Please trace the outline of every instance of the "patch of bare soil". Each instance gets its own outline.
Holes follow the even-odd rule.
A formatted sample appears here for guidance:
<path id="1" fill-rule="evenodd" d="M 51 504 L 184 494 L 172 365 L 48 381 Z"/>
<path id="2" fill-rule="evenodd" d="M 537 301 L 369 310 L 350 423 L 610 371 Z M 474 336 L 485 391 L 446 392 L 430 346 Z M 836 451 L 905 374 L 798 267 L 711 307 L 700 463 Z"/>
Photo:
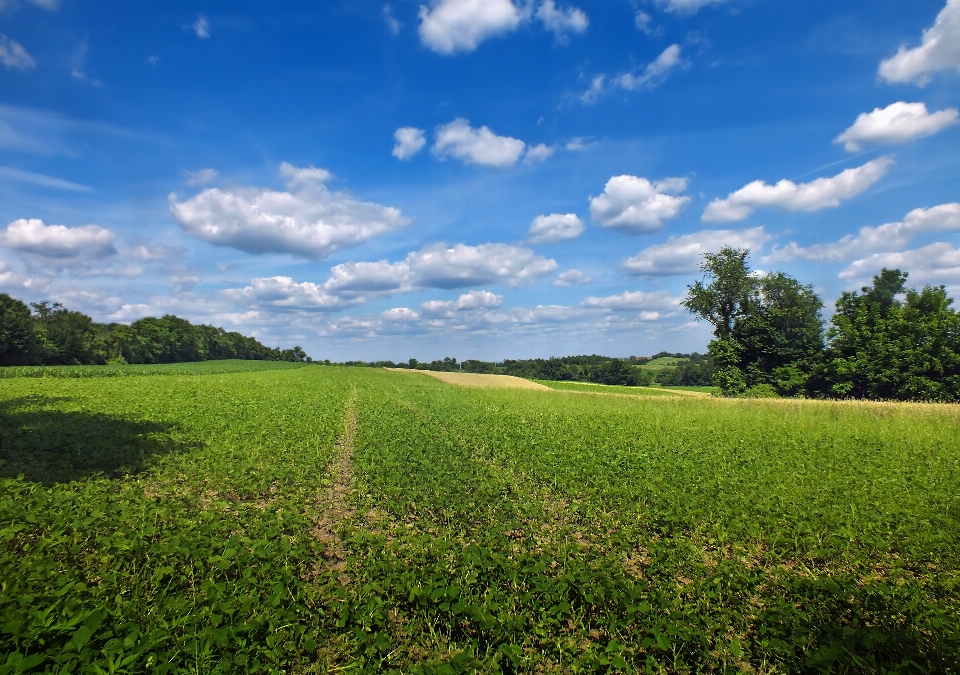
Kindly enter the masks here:
<path id="1" fill-rule="evenodd" d="M 421 370 L 395 369 L 389 369 L 396 372 L 419 373 L 432 377 L 446 383 L 472 387 L 529 389 L 552 391 L 549 387 L 527 380 L 513 376 L 503 375 L 483 374 L 452 372 L 438 372 Z"/>
<path id="2" fill-rule="evenodd" d="M 321 496 L 318 505 L 319 517 L 312 531 L 313 535 L 324 544 L 322 571 L 336 571 L 341 583 L 346 584 L 351 580 L 344 572 L 347 556 L 343 542 L 339 535 L 342 525 L 355 514 L 350 502 L 350 498 L 353 488 L 353 458 L 354 440 L 357 428 L 357 420 L 354 397 L 347 404 L 344 420 L 344 431 L 337 443 L 334 458 L 328 469 L 332 481 L 326 493 Z"/>

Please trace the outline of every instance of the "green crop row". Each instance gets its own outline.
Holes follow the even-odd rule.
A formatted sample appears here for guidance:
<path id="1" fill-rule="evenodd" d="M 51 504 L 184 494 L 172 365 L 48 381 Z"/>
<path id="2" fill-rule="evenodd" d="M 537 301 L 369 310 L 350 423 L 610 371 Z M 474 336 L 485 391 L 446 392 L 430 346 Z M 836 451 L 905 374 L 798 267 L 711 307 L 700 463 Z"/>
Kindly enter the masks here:
<path id="1" fill-rule="evenodd" d="M 84 365 L 68 366 L 18 366 L 0 367 L 0 379 L 32 377 L 82 378 L 157 375 L 189 375 L 238 373 L 293 369 L 302 367 L 307 364 L 294 362 L 244 360 L 230 359 L 211 361 L 165 364 Z"/>
<path id="2" fill-rule="evenodd" d="M 957 672 L 960 643 L 960 416 L 956 407 L 729 400 L 690 396 L 598 396 L 567 392 L 461 388 L 415 374 L 332 367 L 194 377 L 8 380 L 0 392 L 0 650 L 0 672 L 414 672 Z"/>

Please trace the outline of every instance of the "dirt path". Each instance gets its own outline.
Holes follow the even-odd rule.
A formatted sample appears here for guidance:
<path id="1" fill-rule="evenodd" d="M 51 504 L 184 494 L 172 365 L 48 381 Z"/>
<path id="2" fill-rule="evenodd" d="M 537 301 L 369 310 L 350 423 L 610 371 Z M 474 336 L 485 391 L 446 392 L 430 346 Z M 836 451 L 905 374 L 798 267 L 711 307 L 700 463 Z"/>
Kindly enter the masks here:
<path id="1" fill-rule="evenodd" d="M 354 511 L 349 502 L 353 487 L 353 461 L 354 441 L 357 429 L 356 396 L 355 392 L 347 402 L 344 417 L 344 430 L 336 445 L 334 458 L 328 468 L 331 479 L 331 483 L 326 493 L 320 497 L 318 505 L 319 517 L 313 529 L 313 535 L 324 544 L 322 571 L 337 571 L 340 582 L 344 584 L 349 583 L 349 577 L 344 573 L 347 555 L 339 533 L 344 523 L 354 515 Z"/>
<path id="2" fill-rule="evenodd" d="M 446 383 L 472 387 L 501 388 L 510 388 L 552 391 L 549 387 L 521 378 L 505 375 L 482 374 L 453 372 L 439 372 L 420 370 L 398 369 L 389 368 L 388 370 L 397 372 L 418 373 L 432 377 Z"/>

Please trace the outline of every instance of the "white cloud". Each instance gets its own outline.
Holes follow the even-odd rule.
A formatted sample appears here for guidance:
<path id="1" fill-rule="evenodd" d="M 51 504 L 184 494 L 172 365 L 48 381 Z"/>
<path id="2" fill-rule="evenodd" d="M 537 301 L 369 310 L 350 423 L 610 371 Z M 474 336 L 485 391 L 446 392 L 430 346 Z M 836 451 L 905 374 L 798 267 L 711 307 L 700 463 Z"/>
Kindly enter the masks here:
<path id="1" fill-rule="evenodd" d="M 589 141 L 581 137 L 574 137 L 567 142 L 564 147 L 566 150 L 574 152 L 581 151 L 588 149 L 596 144 L 594 141 Z"/>
<path id="2" fill-rule="evenodd" d="M 548 146 L 543 143 L 534 146 L 530 146 L 527 151 L 525 157 L 525 162 L 530 163 L 534 161 L 544 161 L 553 155 L 556 150 L 556 146 Z"/>
<path id="3" fill-rule="evenodd" d="M 669 46 L 652 62 L 648 64 L 637 74 L 633 72 L 622 73 L 613 78 L 608 80 L 606 74 L 594 75 L 589 88 L 579 98 L 585 104 L 594 104 L 605 92 L 618 87 L 628 91 L 651 90 L 663 83 L 675 69 L 685 65 L 682 59 L 682 49 L 678 43 Z"/>
<path id="4" fill-rule="evenodd" d="M 648 247 L 622 264 L 622 269 L 630 275 L 643 276 L 681 275 L 695 273 L 699 268 L 704 253 L 715 253 L 725 246 L 758 251 L 770 238 L 761 226 L 744 230 L 708 230 L 670 238 L 667 242 Z"/>
<path id="5" fill-rule="evenodd" d="M 509 0 L 434 0 L 430 7 L 420 5 L 419 16 L 420 20 L 419 33 L 422 43 L 432 50 L 441 54 L 452 54 L 459 51 L 473 51 L 484 40 L 516 29 L 521 22 L 521 15 L 516 6 Z"/>
<path id="6" fill-rule="evenodd" d="M 553 0 L 544 0 L 537 9 L 535 15 L 543 24 L 545 28 L 553 32 L 558 41 L 564 41 L 568 32 L 581 33 L 588 27 L 589 21 L 585 13 L 578 8 L 570 7 L 562 9 L 558 8 Z"/>
<path id="7" fill-rule="evenodd" d="M 614 84 L 629 91 L 634 91 L 642 89 L 647 90 L 653 89 L 664 81 L 674 69 L 682 65 L 681 48 L 677 43 L 669 46 L 658 56 L 656 60 L 647 65 L 641 74 L 637 75 L 630 73 L 621 74 L 614 80 Z"/>
<path id="8" fill-rule="evenodd" d="M 365 300 L 361 297 L 350 298 L 328 292 L 323 286 L 310 282 L 299 283 L 288 277 L 281 276 L 266 278 L 257 278 L 252 280 L 250 285 L 244 288 L 226 290 L 222 292 L 226 298 L 244 306 L 270 308 L 278 310 L 287 309 L 333 311 L 361 303 Z"/>
<path id="9" fill-rule="evenodd" d="M 669 12 L 684 15 L 689 15 L 694 14 L 704 7 L 711 4 L 720 4 L 726 0 L 656 0 L 657 4 Z"/>
<path id="10" fill-rule="evenodd" d="M 918 249 L 899 252 L 880 253 L 855 261 L 839 274 L 839 278 L 865 282 L 883 268 L 891 269 L 895 268 L 909 273 L 911 284 L 926 284 L 937 285 L 960 281 L 960 251 L 948 242 L 937 242 Z"/>
<path id="11" fill-rule="evenodd" d="M 652 16 L 641 10 L 637 10 L 635 14 L 635 24 L 637 29 L 649 36 L 658 36 L 663 34 L 663 28 L 660 26 L 654 26 Z"/>
<path id="12" fill-rule="evenodd" d="M 668 291 L 645 292 L 641 291 L 626 291 L 622 293 L 605 297 L 588 297 L 580 305 L 586 308 L 608 309 L 614 311 L 669 311 L 678 309 L 682 299 L 671 296 Z"/>
<path id="13" fill-rule="evenodd" d="M 87 192 L 92 191 L 90 187 L 57 178 L 16 169 L 12 167 L 0 166 L 0 177 L 8 179 L 42 186 L 71 191 Z"/>
<path id="14" fill-rule="evenodd" d="M 574 239 L 581 235 L 585 229 L 583 221 L 575 214 L 561 214 L 539 215 L 532 222 L 529 232 L 529 242 L 534 243 L 551 243 Z"/>
<path id="15" fill-rule="evenodd" d="M 453 157 L 467 163 L 499 168 L 511 166 L 517 162 L 525 147 L 525 143 L 519 139 L 495 135 L 486 125 L 477 130 L 471 127 L 467 119 L 458 118 L 438 128 L 435 142 L 431 151 L 437 158 Z"/>
<path id="16" fill-rule="evenodd" d="M 878 75 L 889 82 L 914 82 L 924 87 L 930 80 L 932 75 L 941 70 L 955 70 L 960 72 L 960 0 L 947 0 L 946 5 L 937 16 L 933 25 L 924 30 L 921 45 L 913 48 L 902 45 L 894 56 L 881 62 Z"/>
<path id="17" fill-rule="evenodd" d="M 593 279 L 587 276 L 577 269 L 571 269 L 559 274 L 553 285 L 559 287 L 569 287 L 574 285 L 578 285 L 590 283 Z"/>
<path id="18" fill-rule="evenodd" d="M 389 4 L 385 4 L 383 7 L 383 17 L 392 35 L 398 35 L 402 26 L 401 22 L 393 16 L 391 8 Z"/>
<path id="19" fill-rule="evenodd" d="M 191 25 L 196 35 L 202 39 L 210 38 L 209 22 L 205 17 L 199 16 L 196 21 Z"/>
<path id="20" fill-rule="evenodd" d="M 291 192 L 279 192 L 261 188 L 243 187 L 231 190 L 209 189 L 179 204 L 175 193 L 169 196 L 171 212 L 186 232 L 215 245 L 232 247 L 249 253 L 287 253 L 311 259 L 323 259 L 334 251 L 361 243 L 389 231 L 401 228 L 410 222 L 395 208 L 357 200 L 344 193 L 331 191 L 323 184 L 332 176 L 328 171 L 311 167 L 297 168 L 284 162 L 279 170 L 286 179 Z"/>
<path id="21" fill-rule="evenodd" d="M 0 34 L 0 62 L 8 69 L 12 69 L 24 71 L 30 70 L 36 68 L 36 63 L 23 47 L 22 45 L 4 35 Z"/>
<path id="22" fill-rule="evenodd" d="M 397 308 L 394 308 L 381 312 L 381 316 L 388 321 L 397 322 L 411 322 L 419 320 L 420 317 L 418 313 L 411 309 L 404 307 Z"/>
<path id="23" fill-rule="evenodd" d="M 862 227 L 856 235 L 848 235 L 836 242 L 825 244 L 819 244 L 804 248 L 793 242 L 773 252 L 766 260 L 773 261 L 787 261 L 798 258 L 816 261 L 839 261 L 868 252 L 896 249 L 905 246 L 913 236 L 924 233 L 937 232 L 960 231 L 960 203 L 949 203 L 929 208 L 918 208 L 907 214 L 903 221 L 889 223 L 875 227 Z"/>
<path id="24" fill-rule="evenodd" d="M 929 114 L 925 103 L 914 103 L 896 102 L 884 108 L 875 108 L 871 113 L 860 113 L 854 124 L 836 138 L 834 143 L 844 143 L 847 152 L 860 152 L 863 146 L 904 143 L 915 139 L 932 135 L 958 123 L 960 114 L 956 108 L 950 108 Z"/>
<path id="25" fill-rule="evenodd" d="M 248 287 L 226 291 L 227 297 L 246 306 L 280 309 L 307 309 L 333 311 L 379 298 L 425 288 L 452 289 L 492 283 L 500 283 L 516 287 L 526 286 L 557 269 L 557 263 L 523 247 L 504 244 L 485 244 L 477 246 L 436 244 L 408 254 L 403 261 L 349 262 L 333 266 L 327 280 L 321 284 L 306 282 L 299 283 L 287 277 L 254 279 Z"/>
<path id="26" fill-rule="evenodd" d="M 604 92 L 606 77 L 603 73 L 592 78 L 590 87 L 580 96 L 580 100 L 585 104 L 590 104 L 595 103 Z"/>
<path id="27" fill-rule="evenodd" d="M 495 309 L 502 307 L 503 295 L 496 295 L 490 291 L 474 291 L 461 295 L 454 301 L 428 301 L 421 304 L 421 315 L 427 317 L 449 317 L 458 312 Z"/>
<path id="28" fill-rule="evenodd" d="M 727 223 L 746 219 L 756 208 L 777 207 L 793 211 L 804 211 L 811 212 L 839 205 L 841 201 L 849 199 L 864 191 L 882 178 L 893 163 L 892 157 L 881 157 L 856 168 L 848 169 L 833 177 L 817 179 L 809 183 L 798 184 L 785 179 L 773 186 L 761 181 L 754 181 L 723 199 L 716 199 L 709 204 L 702 217 L 703 222 Z"/>
<path id="29" fill-rule="evenodd" d="M 402 127 L 395 130 L 394 137 L 396 142 L 391 155 L 401 160 L 407 160 L 419 152 L 426 143 L 424 135 L 424 131 L 415 127 Z"/>
<path id="30" fill-rule="evenodd" d="M 592 218 L 603 226 L 631 233 L 648 233 L 658 231 L 662 226 L 664 221 L 675 217 L 691 198 L 687 196 L 674 196 L 674 194 L 685 190 L 687 186 L 686 178 L 667 178 L 653 183 L 645 178 L 628 175 L 614 176 L 608 181 L 602 194 L 590 199 L 590 210 Z"/>
<path id="31" fill-rule="evenodd" d="M 84 257 L 98 259 L 112 255 L 117 252 L 115 247 L 116 235 L 109 230 L 93 225 L 71 228 L 61 225 L 46 225 L 39 219 L 19 219 L 10 223 L 4 231 L 0 231 L 0 244 L 12 249 L 48 258 L 67 259 Z"/>
<path id="32" fill-rule="evenodd" d="M 205 168 L 197 171 L 193 171 L 185 170 L 184 173 L 188 185 L 205 185 L 210 183 L 217 179 L 220 173 L 216 170 L 211 168 Z"/>

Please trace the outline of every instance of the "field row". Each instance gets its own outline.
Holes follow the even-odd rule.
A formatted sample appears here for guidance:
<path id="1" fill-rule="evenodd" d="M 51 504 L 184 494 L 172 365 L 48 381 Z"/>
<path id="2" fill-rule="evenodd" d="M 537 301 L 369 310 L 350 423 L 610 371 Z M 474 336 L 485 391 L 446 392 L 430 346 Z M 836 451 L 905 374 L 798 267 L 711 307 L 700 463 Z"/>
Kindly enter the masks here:
<path id="1" fill-rule="evenodd" d="M 0 672 L 87 672 L 94 664 L 111 672 L 328 672 L 334 668 L 373 672 L 782 672 L 839 671 L 956 672 L 960 643 L 960 416 L 954 406 L 856 406 L 801 402 L 727 401 L 698 396 L 609 396 L 553 391 L 473 389 L 444 384 L 419 373 L 308 366 L 300 369 L 191 376 L 82 379 L 8 379 L 0 393 L 0 616 L 0 651 L 10 655 Z"/>

